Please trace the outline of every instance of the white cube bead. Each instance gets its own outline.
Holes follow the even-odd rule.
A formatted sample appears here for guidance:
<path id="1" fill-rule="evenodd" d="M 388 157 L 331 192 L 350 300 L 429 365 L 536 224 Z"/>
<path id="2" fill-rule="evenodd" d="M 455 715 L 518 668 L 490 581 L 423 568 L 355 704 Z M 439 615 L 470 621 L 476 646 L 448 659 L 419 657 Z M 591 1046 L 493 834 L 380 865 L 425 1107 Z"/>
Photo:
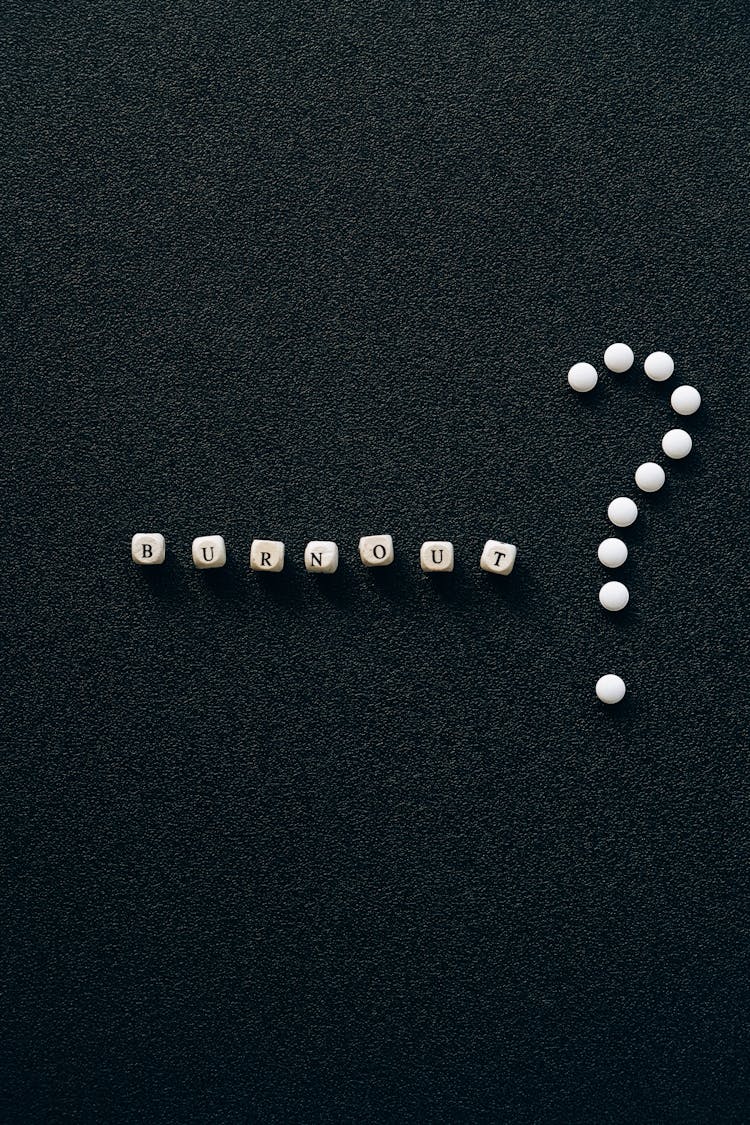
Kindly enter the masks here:
<path id="1" fill-rule="evenodd" d="M 699 408 L 701 404 L 701 396 L 699 392 L 695 387 L 688 385 L 684 385 L 675 389 L 671 396 L 671 405 L 674 411 L 683 416 L 688 416 L 694 414 Z"/>
<path id="2" fill-rule="evenodd" d="M 304 559 L 306 570 L 311 573 L 332 574 L 337 570 L 339 562 L 339 551 L 336 543 L 331 541 L 309 541 L 305 548 Z"/>
<path id="3" fill-rule="evenodd" d="M 454 568 L 454 552 L 453 543 L 446 541 L 427 541 L 422 544 L 420 551 L 420 563 L 422 571 L 430 573 L 439 573 L 452 572 Z"/>
<path id="4" fill-rule="evenodd" d="M 165 537 L 159 533 L 137 533 L 132 536 L 131 549 L 131 556 L 134 563 L 141 565 L 156 565 L 163 564 L 165 560 Z"/>
<path id="5" fill-rule="evenodd" d="M 480 560 L 480 568 L 489 573 L 501 575 L 509 575 L 512 571 L 517 557 L 517 548 L 512 544 L 501 541 L 487 540 L 484 546 Z"/>
<path id="6" fill-rule="evenodd" d="M 677 428 L 671 430 L 664 434 L 662 441 L 662 448 L 665 454 L 672 459 L 682 459 L 690 453 L 692 448 L 692 439 L 688 433 L 682 429 Z"/>
<path id="7" fill-rule="evenodd" d="M 283 542 L 263 539 L 252 540 L 250 555 L 250 565 L 252 570 L 270 573 L 278 573 L 284 568 L 285 548 Z"/>
<path id="8" fill-rule="evenodd" d="M 633 500 L 627 497 L 622 496 L 616 498 L 611 501 L 608 507 L 608 516 L 610 520 L 615 526 L 622 527 L 630 526 L 635 520 L 638 514 L 638 510 L 637 506 Z"/>
<path id="9" fill-rule="evenodd" d="M 674 362 L 672 358 L 667 352 L 660 351 L 649 354 L 644 362 L 644 371 L 649 378 L 654 381 L 664 381 L 670 378 L 674 370 Z"/>
<path id="10" fill-rule="evenodd" d="M 600 544 L 598 550 L 598 560 L 605 566 L 609 568 L 616 568 L 624 564 L 628 556 L 628 549 L 625 543 L 621 539 L 614 537 L 610 537 L 603 540 Z"/>
<path id="11" fill-rule="evenodd" d="M 226 550 L 224 538 L 218 535 L 210 535 L 195 538 L 192 543 L 192 556 L 194 564 L 198 569 L 206 569 L 222 567 L 226 564 Z"/>
<path id="12" fill-rule="evenodd" d="M 601 702 L 608 704 L 616 704 L 622 700 L 626 692 L 626 686 L 621 677 L 613 674 L 608 674 L 599 678 L 596 684 L 596 695 Z"/>
<path id="13" fill-rule="evenodd" d="M 395 560 L 393 540 L 390 535 L 374 535 L 360 538 L 359 545 L 360 558 L 363 564 L 368 567 L 374 567 L 390 565 Z"/>
<path id="14" fill-rule="evenodd" d="M 587 392 L 593 389 L 598 380 L 598 375 L 596 370 L 590 363 L 580 362 L 575 364 L 569 369 L 568 376 L 569 385 L 575 390 L 579 392 Z"/>
<path id="15" fill-rule="evenodd" d="M 628 370 L 632 367 L 634 360 L 634 354 L 631 348 L 627 345 L 623 343 L 614 343 L 607 348 L 604 354 L 604 362 L 607 368 L 613 372 L 618 373 L 622 373 Z"/>
<path id="16" fill-rule="evenodd" d="M 616 581 L 611 581 L 604 584 L 601 588 L 599 594 L 599 598 L 601 606 L 609 611 L 616 612 L 620 611 L 627 606 L 629 599 L 629 592 L 627 587 L 623 583 Z"/>
<path id="17" fill-rule="evenodd" d="M 665 473 L 663 468 L 658 464 L 654 462 L 645 462 L 638 467 L 634 476 L 635 482 L 641 490 L 648 493 L 652 493 L 660 490 L 663 486 L 665 482 Z"/>

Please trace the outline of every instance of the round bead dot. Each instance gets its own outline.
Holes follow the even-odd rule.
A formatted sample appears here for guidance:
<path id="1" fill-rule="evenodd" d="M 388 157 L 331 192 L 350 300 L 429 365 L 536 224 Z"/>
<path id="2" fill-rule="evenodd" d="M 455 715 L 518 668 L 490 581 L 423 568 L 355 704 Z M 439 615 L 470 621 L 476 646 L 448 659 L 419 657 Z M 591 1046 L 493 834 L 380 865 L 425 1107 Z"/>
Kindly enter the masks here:
<path id="1" fill-rule="evenodd" d="M 626 560 L 628 556 L 628 549 L 625 543 L 619 538 L 611 537 L 601 541 L 598 550 L 598 560 L 605 566 L 609 568 L 616 568 L 622 565 Z"/>
<path id="2" fill-rule="evenodd" d="M 664 434 L 662 441 L 662 448 L 665 454 L 672 459 L 681 459 L 687 456 L 691 452 L 692 446 L 692 438 L 685 430 L 677 428 L 670 430 Z"/>
<path id="3" fill-rule="evenodd" d="M 604 584 L 601 588 L 599 594 L 600 604 L 606 609 L 613 612 L 617 612 L 623 609 L 627 606 L 629 599 L 629 592 L 627 587 L 623 583 L 616 581 L 611 581 Z"/>
<path id="4" fill-rule="evenodd" d="M 626 690 L 626 686 L 621 677 L 613 674 L 608 674 L 599 678 L 596 684 L 596 695 L 601 702 L 608 704 L 614 704 L 620 702 L 624 697 Z"/>
<path id="5" fill-rule="evenodd" d="M 654 462 L 647 462 L 640 465 L 635 472 L 635 482 L 641 491 L 651 493 L 659 491 L 663 486 L 665 482 L 665 473 L 663 468 L 658 464 Z"/>
<path id="6" fill-rule="evenodd" d="M 688 416 L 694 414 L 699 408 L 701 404 L 701 396 L 697 389 L 691 386 L 686 385 L 676 388 L 671 397 L 671 405 L 674 411 L 683 416 Z"/>
<path id="7" fill-rule="evenodd" d="M 633 500 L 627 497 L 617 497 L 611 501 L 608 507 L 608 516 L 610 520 L 615 526 L 622 527 L 630 526 L 635 520 L 638 514 L 637 506 Z"/>
<path id="8" fill-rule="evenodd" d="M 591 364 L 584 362 L 575 363 L 569 370 L 568 375 L 568 382 L 573 389 L 579 392 L 587 392 L 593 389 L 598 380 L 598 375 L 596 370 Z"/>
<path id="9" fill-rule="evenodd" d="M 674 362 L 672 358 L 668 353 L 662 351 L 658 351 L 650 354 L 646 359 L 644 363 L 644 370 L 646 374 L 651 380 L 660 382 L 668 379 L 673 374 L 674 368 Z"/>
<path id="10" fill-rule="evenodd" d="M 631 348 L 627 345 L 623 343 L 614 343 L 607 348 L 604 354 L 604 362 L 607 368 L 613 372 L 618 373 L 622 373 L 628 370 L 632 367 L 634 360 L 634 354 Z"/>

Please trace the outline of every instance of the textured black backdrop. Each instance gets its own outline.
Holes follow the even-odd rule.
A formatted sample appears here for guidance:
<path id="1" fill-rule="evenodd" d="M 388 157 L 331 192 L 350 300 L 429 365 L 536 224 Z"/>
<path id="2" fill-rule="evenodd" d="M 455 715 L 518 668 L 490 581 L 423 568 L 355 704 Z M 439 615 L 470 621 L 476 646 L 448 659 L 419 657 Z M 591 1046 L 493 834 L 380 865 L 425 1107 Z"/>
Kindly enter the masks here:
<path id="1" fill-rule="evenodd" d="M 3 1122 L 746 1122 L 750 1116 L 747 1052 L 747 495 L 747 15 L 741 4 L 491 4 L 271 6 L 131 2 L 114 7 L 10 2 L 1 17 L 7 118 L 3 351 L 7 412 L 3 441 L 5 705 L 2 800 L 5 948 Z M 705 393 L 689 461 L 670 465 L 664 494 L 644 500 L 627 570 L 632 606 L 615 620 L 596 603 L 606 507 L 674 422 L 665 388 L 644 379 L 641 361 L 655 347 L 674 353 L 678 375 Z M 635 347 L 638 368 L 583 398 L 567 390 L 566 369 L 620 338 Z M 460 565 L 452 578 L 432 581 L 418 571 L 418 546 L 428 536 L 454 540 Z M 478 550 L 489 535 L 519 543 L 519 566 L 506 582 L 478 572 Z M 283 538 L 290 560 L 284 575 L 260 580 L 246 565 L 253 536 Z M 137 529 L 165 532 L 170 565 L 150 574 L 129 562 L 129 539 Z M 343 567 L 333 580 L 306 576 L 300 553 L 310 537 L 338 540 Z M 399 565 L 377 574 L 357 565 L 359 535 L 392 532 Z M 193 571 L 190 539 L 222 532 L 232 558 L 224 574 Z M 631 688 L 627 704 L 611 711 L 595 703 L 593 683 L 603 671 L 620 670 Z"/>

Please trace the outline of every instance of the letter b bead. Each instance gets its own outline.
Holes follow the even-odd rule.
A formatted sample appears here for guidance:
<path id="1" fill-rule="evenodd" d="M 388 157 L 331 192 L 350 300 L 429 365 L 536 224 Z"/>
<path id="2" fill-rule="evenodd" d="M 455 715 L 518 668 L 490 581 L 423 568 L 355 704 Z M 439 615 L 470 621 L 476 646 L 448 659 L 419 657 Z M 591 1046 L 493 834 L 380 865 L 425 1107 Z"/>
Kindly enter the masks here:
<path id="1" fill-rule="evenodd" d="M 131 556 L 134 563 L 141 565 L 156 565 L 163 564 L 165 560 L 165 537 L 159 533 L 137 533 L 132 537 L 131 548 Z"/>
<path id="2" fill-rule="evenodd" d="M 422 544 L 420 552 L 420 561 L 421 569 L 427 573 L 443 573 L 452 572 L 454 568 L 454 552 L 453 543 L 446 541 L 427 541 Z"/>

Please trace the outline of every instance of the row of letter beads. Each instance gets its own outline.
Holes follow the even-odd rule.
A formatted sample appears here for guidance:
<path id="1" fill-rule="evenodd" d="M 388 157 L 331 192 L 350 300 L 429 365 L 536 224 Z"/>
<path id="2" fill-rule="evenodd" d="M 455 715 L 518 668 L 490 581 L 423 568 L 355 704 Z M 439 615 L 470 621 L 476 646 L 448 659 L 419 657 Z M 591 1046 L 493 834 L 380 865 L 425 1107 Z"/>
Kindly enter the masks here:
<path id="1" fill-rule="evenodd" d="M 227 559 L 225 540 L 220 535 L 211 535 L 194 538 L 192 545 L 192 560 L 197 569 L 223 568 Z M 276 573 L 283 569 L 285 558 L 285 544 L 279 541 L 257 539 L 252 541 L 250 552 L 250 566 L 252 570 Z M 485 544 L 480 559 L 480 569 L 494 574 L 509 575 L 515 564 L 517 549 L 513 544 L 489 539 Z M 330 574 L 338 570 L 339 554 L 337 543 L 329 541 L 311 541 L 305 546 L 304 561 L 306 570 L 311 573 Z M 130 553 L 134 562 L 140 565 L 158 565 L 164 563 L 166 555 L 166 544 L 164 536 L 158 533 L 138 533 L 133 536 Z M 426 541 L 420 548 L 420 564 L 423 571 L 430 573 L 446 573 L 454 570 L 454 547 L 450 541 Z M 389 535 L 364 536 L 359 542 L 360 559 L 365 567 L 380 567 L 392 564 L 395 557 L 393 538 Z"/>

